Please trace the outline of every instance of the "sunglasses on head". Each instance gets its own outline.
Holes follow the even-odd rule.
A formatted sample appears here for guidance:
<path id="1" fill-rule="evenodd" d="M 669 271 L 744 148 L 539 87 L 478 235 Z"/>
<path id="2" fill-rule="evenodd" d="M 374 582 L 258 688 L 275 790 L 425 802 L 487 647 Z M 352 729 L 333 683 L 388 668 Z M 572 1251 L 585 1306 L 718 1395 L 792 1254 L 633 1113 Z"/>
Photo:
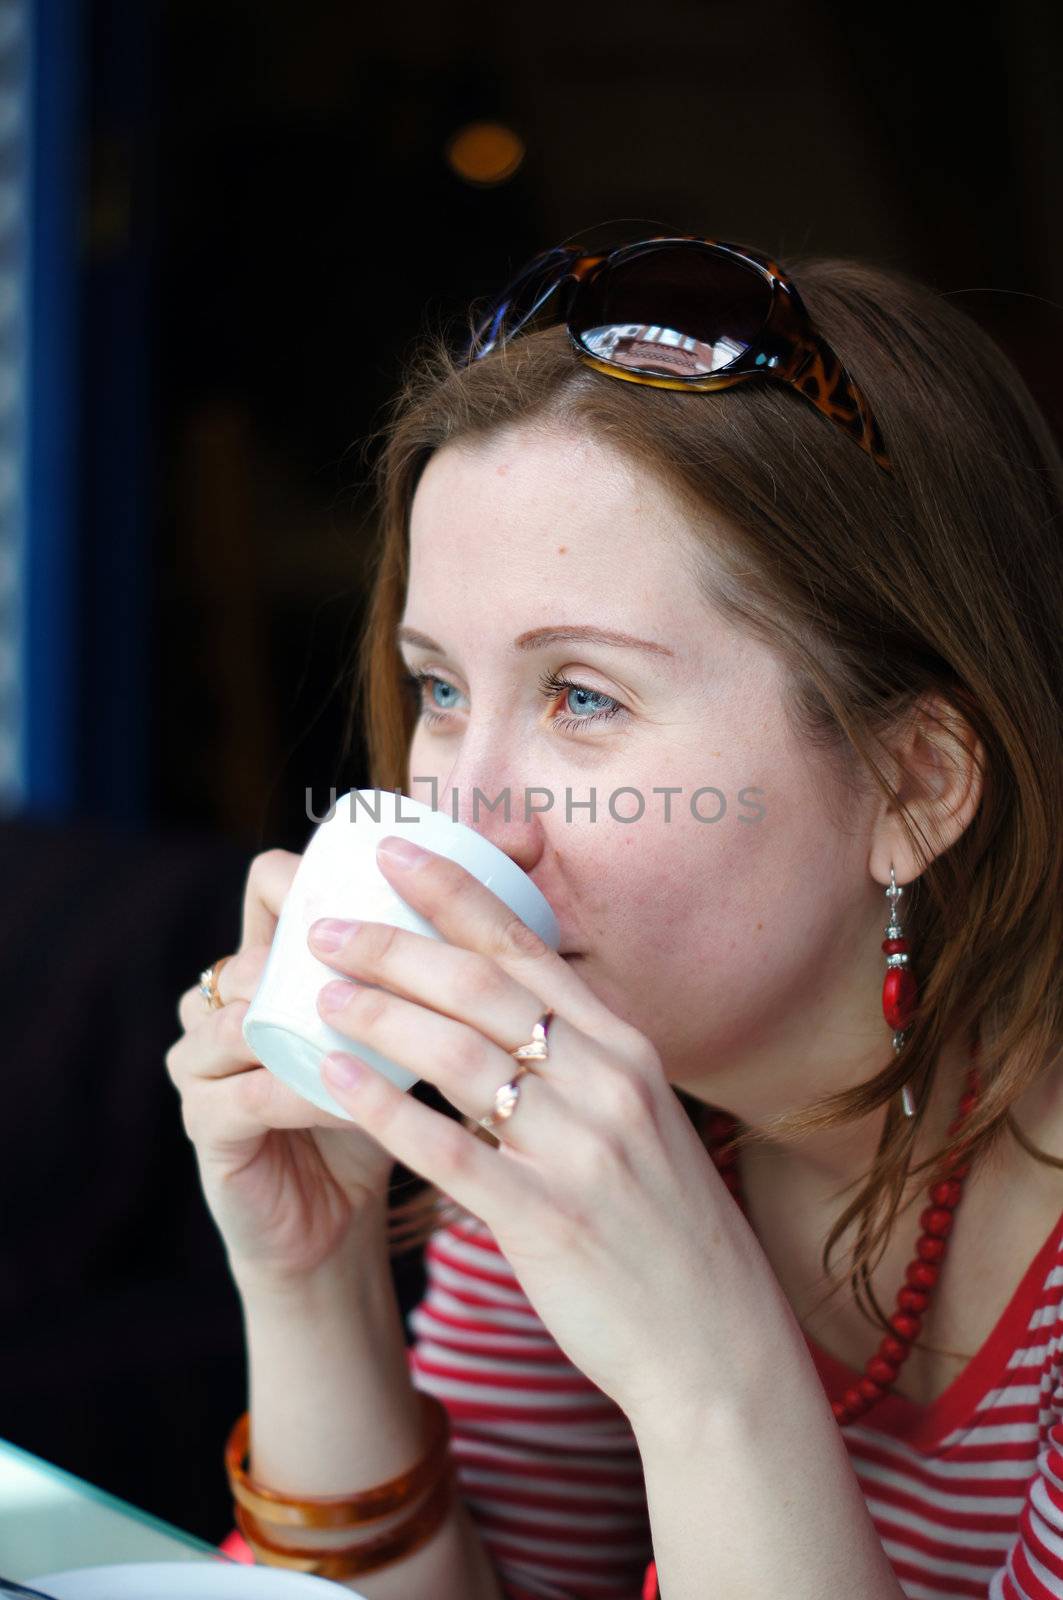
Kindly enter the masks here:
<path id="1" fill-rule="evenodd" d="M 557 290 L 553 319 L 565 323 L 571 341 L 584 362 L 607 375 L 642 384 L 680 390 L 717 390 L 763 375 L 789 383 L 839 426 L 886 471 L 893 472 L 878 425 L 865 399 L 813 325 L 794 283 L 776 262 L 750 248 L 694 236 L 660 236 L 592 255 L 563 244 L 534 257 L 508 284 L 475 329 L 463 359 L 468 365 L 504 345 L 535 317 Z"/>

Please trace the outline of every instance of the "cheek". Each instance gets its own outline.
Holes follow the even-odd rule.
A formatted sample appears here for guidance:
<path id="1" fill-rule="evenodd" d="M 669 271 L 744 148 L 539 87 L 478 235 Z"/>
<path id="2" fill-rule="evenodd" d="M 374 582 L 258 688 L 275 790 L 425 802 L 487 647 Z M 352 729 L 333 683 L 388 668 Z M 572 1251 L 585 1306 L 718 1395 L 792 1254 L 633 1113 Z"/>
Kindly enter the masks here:
<path id="1" fill-rule="evenodd" d="M 761 1009 L 771 1016 L 815 979 L 821 952 L 827 951 L 838 906 L 848 903 L 861 870 L 849 842 L 830 831 L 799 767 L 783 772 L 778 762 L 774 786 L 766 770 L 748 781 L 765 791 L 757 798 L 765 813 L 755 822 L 740 820 L 756 812 L 721 780 L 728 807 L 719 822 L 698 822 L 690 814 L 687 796 L 674 797 L 672 822 L 589 829 L 577 870 L 591 959 L 582 971 L 603 1002 L 680 1059 L 719 1030 L 720 1037 L 752 1028 Z M 707 794 L 700 803 L 704 815 L 713 815 L 718 804 Z"/>
<path id="2" fill-rule="evenodd" d="M 661 798 L 647 792 L 647 813 L 642 820 L 626 825 L 607 820 L 585 827 L 577 840 L 571 829 L 555 846 L 564 858 L 563 875 L 570 884 L 577 883 L 582 925 L 604 963 L 628 969 L 645 961 L 676 960 L 693 944 L 704 953 L 707 934 L 717 943 L 733 917 L 758 904 L 757 878 L 773 881 L 761 832 L 766 823 L 742 824 L 732 801 L 718 823 L 699 822 L 691 816 L 687 796 L 673 797 L 671 821 L 664 822 Z M 707 816 L 715 813 L 718 802 L 706 794 L 701 803 Z M 661 811 L 651 820 L 653 805 Z"/>
<path id="3" fill-rule="evenodd" d="M 607 820 L 587 830 L 595 883 L 590 891 L 606 906 L 605 925 L 651 957 L 663 948 L 676 956 L 679 933 L 697 930 L 699 948 L 717 955 L 723 943 L 740 937 L 741 926 L 760 919 L 767 904 L 777 901 L 790 875 L 791 853 L 805 853 L 808 841 L 793 837 L 793 822 L 807 816 L 804 766 L 786 746 L 773 705 L 735 708 L 722 704 L 710 727 L 702 723 L 669 730 L 668 746 L 609 779 L 636 787 L 645 802 L 643 816 L 629 825 Z M 623 798 L 625 814 L 635 810 L 633 800 Z M 680 791 L 667 796 L 660 791 L 667 787 Z"/>
<path id="4" fill-rule="evenodd" d="M 414 798 L 430 805 L 432 797 L 432 786 L 430 780 L 434 778 L 439 785 L 443 778 L 442 763 L 438 750 L 434 755 L 431 741 L 423 724 L 418 723 L 411 738 L 406 777 L 406 792 Z"/>

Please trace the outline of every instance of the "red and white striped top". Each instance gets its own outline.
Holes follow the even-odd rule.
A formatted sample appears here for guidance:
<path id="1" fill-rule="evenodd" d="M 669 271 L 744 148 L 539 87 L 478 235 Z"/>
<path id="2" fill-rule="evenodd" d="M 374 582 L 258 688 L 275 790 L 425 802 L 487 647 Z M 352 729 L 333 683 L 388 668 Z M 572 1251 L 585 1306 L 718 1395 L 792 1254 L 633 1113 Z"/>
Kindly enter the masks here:
<path id="1" fill-rule="evenodd" d="M 408 1319 L 415 1342 L 408 1352 L 413 1381 L 447 1405 L 461 1492 L 500 1575 L 507 1600 L 647 1600 L 656 1590 L 641 1460 L 626 1417 L 567 1360 L 537 1317 L 486 1225 L 471 1217 L 434 1234 L 426 1247 L 427 1291 Z M 924 1408 L 894 1393 L 843 1431 L 855 1473 L 901 1588 L 914 1600 L 1063 1600 L 1063 1214 L 983 1345 L 939 1398 Z M 810 1341 L 809 1349 L 829 1395 L 838 1395 L 859 1376 Z"/>
<path id="2" fill-rule="evenodd" d="M 625 1416 L 565 1358 L 532 1308 L 487 1227 L 472 1217 L 435 1233 L 426 1246 L 426 1293 L 407 1321 L 415 1342 L 408 1352 L 412 1381 L 440 1398 L 448 1410 L 460 1489 L 500 1575 L 507 1600 L 653 1600 L 656 1588 L 641 1459 Z M 938 1399 L 924 1408 L 894 1393 L 843 1432 L 856 1476 L 901 1587 L 910 1600 L 1063 1600 L 1063 1214 L 979 1351 Z M 810 1351 L 828 1395 L 840 1395 L 858 1375 L 809 1340 Z M 221 1547 L 240 1561 L 253 1558 L 235 1529 Z"/>

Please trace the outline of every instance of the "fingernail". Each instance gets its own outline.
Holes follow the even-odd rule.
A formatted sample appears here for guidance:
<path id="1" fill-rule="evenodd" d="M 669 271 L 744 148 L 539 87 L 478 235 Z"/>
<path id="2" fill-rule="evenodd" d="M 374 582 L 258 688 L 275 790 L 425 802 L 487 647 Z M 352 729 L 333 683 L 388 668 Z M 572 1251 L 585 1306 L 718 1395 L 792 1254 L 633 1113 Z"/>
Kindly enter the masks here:
<path id="1" fill-rule="evenodd" d="M 349 935 L 358 926 L 357 922 L 346 921 L 335 919 L 323 918 L 313 923 L 309 931 L 314 943 L 321 949 L 331 951 L 338 949 Z"/>
<path id="2" fill-rule="evenodd" d="M 430 858 L 430 852 L 408 840 L 389 835 L 377 845 L 377 851 L 387 862 L 404 867 L 414 868 L 425 864 Z"/>
<path id="3" fill-rule="evenodd" d="M 321 1064 L 321 1071 L 324 1078 L 338 1088 L 350 1089 L 363 1077 L 365 1068 L 359 1060 L 343 1055 L 326 1055 Z"/>
<path id="4" fill-rule="evenodd" d="M 345 980 L 334 980 L 323 987 L 319 993 L 318 1000 L 319 1005 L 325 1010 L 331 1011 L 341 1009 L 348 1001 L 355 990 L 355 984 Z"/>

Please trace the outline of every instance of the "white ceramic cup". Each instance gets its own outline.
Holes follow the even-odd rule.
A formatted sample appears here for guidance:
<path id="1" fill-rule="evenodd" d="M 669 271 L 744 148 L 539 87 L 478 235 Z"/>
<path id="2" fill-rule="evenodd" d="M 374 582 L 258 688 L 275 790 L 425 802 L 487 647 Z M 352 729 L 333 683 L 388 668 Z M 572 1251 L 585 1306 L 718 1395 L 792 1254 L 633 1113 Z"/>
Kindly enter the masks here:
<path id="1" fill-rule="evenodd" d="M 319 1074 L 322 1056 L 336 1049 L 357 1055 L 405 1091 L 422 1076 L 330 1026 L 319 1014 L 316 1002 L 321 987 L 338 973 L 314 955 L 307 938 L 310 925 L 321 917 L 384 922 L 443 941 L 443 935 L 393 890 L 376 863 L 375 850 L 380 839 L 389 834 L 405 837 L 464 866 L 554 949 L 558 948 L 561 930 L 545 896 L 509 856 L 470 827 L 417 800 L 390 790 L 364 789 L 345 793 L 309 840 L 284 901 L 262 977 L 243 1021 L 242 1034 L 255 1055 L 267 1068 L 314 1105 L 346 1120 L 355 1120 L 328 1091 Z"/>

